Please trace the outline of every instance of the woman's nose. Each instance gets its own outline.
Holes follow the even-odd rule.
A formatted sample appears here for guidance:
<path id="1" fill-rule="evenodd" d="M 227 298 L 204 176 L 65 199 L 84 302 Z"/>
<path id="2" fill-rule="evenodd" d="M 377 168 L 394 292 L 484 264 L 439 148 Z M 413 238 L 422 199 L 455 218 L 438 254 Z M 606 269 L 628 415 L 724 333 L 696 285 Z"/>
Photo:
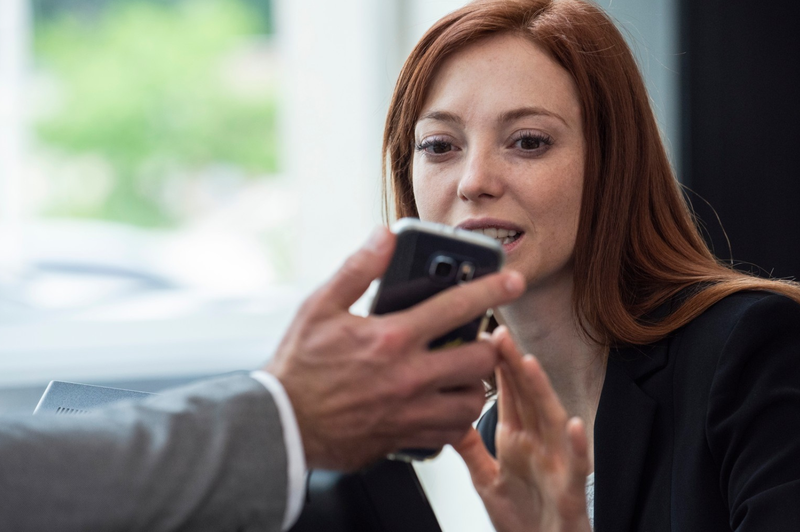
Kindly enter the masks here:
<path id="1" fill-rule="evenodd" d="M 502 178 L 499 174 L 499 165 L 489 154 L 481 153 L 473 153 L 468 159 L 468 163 L 458 185 L 458 197 L 463 201 L 479 202 L 499 198 L 503 192 Z"/>

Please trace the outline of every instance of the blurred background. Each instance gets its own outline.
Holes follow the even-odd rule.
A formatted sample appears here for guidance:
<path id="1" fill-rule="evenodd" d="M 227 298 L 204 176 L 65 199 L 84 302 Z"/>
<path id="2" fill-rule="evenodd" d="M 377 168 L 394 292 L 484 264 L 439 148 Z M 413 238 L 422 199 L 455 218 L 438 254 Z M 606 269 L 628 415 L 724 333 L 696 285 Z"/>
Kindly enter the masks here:
<path id="1" fill-rule="evenodd" d="M 464 3 L 460 0 L 303 0 L 0 0 L 0 387 L 40 388 L 52 379 L 134 383 L 156 379 L 180 379 L 257 366 L 266 360 L 301 298 L 325 279 L 381 220 L 380 149 L 384 117 L 397 74 L 411 47 L 434 21 Z M 607 6 L 624 27 L 639 55 L 675 161 L 679 155 L 675 8 L 668 0 L 630 1 Z M 0 411 L 13 408 L 9 401 L 0 401 Z"/>
<path id="2" fill-rule="evenodd" d="M 323 281 L 381 220 L 380 151 L 383 121 L 397 74 L 411 47 L 434 21 L 465 2 L 451 0 L 0 0 L 0 413 L 31 412 L 48 381 L 58 379 L 155 391 L 200 377 L 259 366 L 267 360 L 302 298 Z M 787 0 L 772 1 L 768 10 L 739 0 L 600 0 L 627 37 L 639 60 L 672 162 L 700 216 L 710 243 L 721 258 L 758 273 L 791 278 L 800 270 L 800 217 L 795 206 L 800 198 L 800 102 L 800 32 L 796 31 L 798 7 Z M 429 493 L 452 495 L 459 466 L 444 470 L 434 462 L 419 469 Z M 463 503 L 439 510 L 446 530 L 484 530 L 485 518 L 471 516 Z"/>

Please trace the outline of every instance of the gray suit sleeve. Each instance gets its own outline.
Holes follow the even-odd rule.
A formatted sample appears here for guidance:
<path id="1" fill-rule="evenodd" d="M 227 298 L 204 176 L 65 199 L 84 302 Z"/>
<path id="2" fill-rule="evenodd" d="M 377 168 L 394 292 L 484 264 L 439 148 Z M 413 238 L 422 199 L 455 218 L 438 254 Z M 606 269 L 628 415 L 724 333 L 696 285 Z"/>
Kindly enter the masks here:
<path id="1" fill-rule="evenodd" d="M 236 375 L 195 384 L 137 403 L 124 403 L 87 416 L 37 416 L 0 418 L 0 530 L 28 531 L 57 530 L 61 532 L 114 530 L 159 532 L 176 530 L 209 531 L 279 531 L 285 510 L 287 482 L 286 451 L 278 412 L 267 389 L 247 375 Z"/>

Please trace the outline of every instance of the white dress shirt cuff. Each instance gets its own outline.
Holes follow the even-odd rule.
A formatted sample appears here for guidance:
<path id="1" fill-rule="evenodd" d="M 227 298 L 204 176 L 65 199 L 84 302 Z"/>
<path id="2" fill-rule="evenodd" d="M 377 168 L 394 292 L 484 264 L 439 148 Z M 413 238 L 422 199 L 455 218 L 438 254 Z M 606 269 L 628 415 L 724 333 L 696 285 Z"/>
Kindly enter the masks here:
<path id="1" fill-rule="evenodd" d="M 288 471 L 287 502 L 282 527 L 283 532 L 288 530 L 297 520 L 302 510 L 306 487 L 306 468 L 303 445 L 297 420 L 289 398 L 284 388 L 278 379 L 268 372 L 257 370 L 251 372 L 250 376 L 262 384 L 272 395 L 279 413 L 286 450 Z"/>

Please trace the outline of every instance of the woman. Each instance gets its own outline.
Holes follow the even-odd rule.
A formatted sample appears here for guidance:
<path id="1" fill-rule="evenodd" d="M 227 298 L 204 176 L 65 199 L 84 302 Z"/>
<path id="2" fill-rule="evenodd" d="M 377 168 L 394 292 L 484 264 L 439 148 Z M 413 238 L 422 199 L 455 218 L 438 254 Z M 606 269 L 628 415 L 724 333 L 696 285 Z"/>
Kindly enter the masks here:
<path id="1" fill-rule="evenodd" d="M 721 265 L 705 246 L 670 168 L 637 66 L 621 35 L 599 8 L 579 0 L 509 0 L 473 3 L 439 21 L 411 52 L 398 81 L 386 123 L 384 151 L 396 216 L 414 216 L 483 232 L 503 241 L 508 266 L 523 273 L 529 286 L 525 296 L 495 313 L 501 325 L 492 337 L 504 357 L 497 372 L 498 402 L 479 425 L 492 459 L 475 431 L 458 446 L 497 530 L 590 530 L 590 517 L 597 532 L 636 530 L 800 530 L 800 439 L 792 436 L 800 424 L 800 290 L 794 283 L 756 279 Z M 587 508 L 584 490 L 587 474 L 594 505 Z"/>

